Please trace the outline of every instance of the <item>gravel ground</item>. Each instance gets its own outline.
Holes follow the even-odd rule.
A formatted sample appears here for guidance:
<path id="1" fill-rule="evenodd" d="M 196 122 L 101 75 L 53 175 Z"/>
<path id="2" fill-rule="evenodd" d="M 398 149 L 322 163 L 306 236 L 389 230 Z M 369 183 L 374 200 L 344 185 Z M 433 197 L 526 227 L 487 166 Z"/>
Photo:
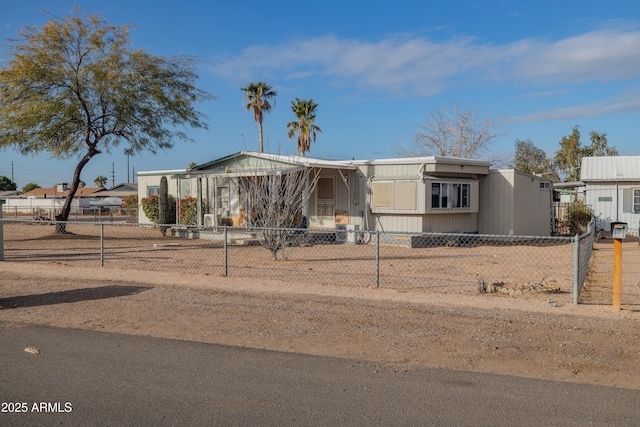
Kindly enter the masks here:
<path id="1" fill-rule="evenodd" d="M 640 262 L 640 245 L 625 245 L 623 275 L 623 311 L 611 312 L 608 289 L 611 242 L 598 242 L 585 295 L 588 304 L 572 305 L 567 293 L 498 292 L 492 293 L 449 293 L 435 289 L 382 289 L 301 283 L 291 280 L 275 280 L 157 272 L 128 269 L 99 269 L 55 263 L 0 262 L 0 327 L 11 328 L 35 324 L 161 337 L 283 351 L 371 360 L 399 369 L 411 365 L 448 368 L 640 389 L 640 295 L 629 289 L 638 276 L 628 276 Z"/>

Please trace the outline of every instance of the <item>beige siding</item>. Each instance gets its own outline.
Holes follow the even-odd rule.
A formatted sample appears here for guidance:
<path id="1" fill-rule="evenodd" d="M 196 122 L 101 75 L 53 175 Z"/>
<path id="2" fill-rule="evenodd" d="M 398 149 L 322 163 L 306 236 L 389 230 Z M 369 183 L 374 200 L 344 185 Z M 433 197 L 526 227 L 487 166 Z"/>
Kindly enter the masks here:
<path id="1" fill-rule="evenodd" d="M 552 227 L 551 223 L 552 201 L 551 189 L 540 189 L 540 183 L 544 183 L 549 181 L 530 175 L 517 172 L 514 173 L 514 186 L 515 196 L 513 214 L 514 234 L 521 235 L 547 236 L 551 234 Z"/>
<path id="2" fill-rule="evenodd" d="M 500 173 L 497 171 L 493 171 L 480 182 L 479 202 L 478 227 L 480 234 L 490 234 L 509 235 L 514 234 L 513 215 L 512 215 L 514 203 L 513 179 L 514 177 L 512 173 Z"/>
<path id="3" fill-rule="evenodd" d="M 384 165 L 374 165 L 374 169 L 373 174 L 377 177 L 383 178 L 400 177 L 410 177 L 416 179 L 420 179 L 420 169 L 421 165 L 413 164 L 386 164 Z"/>
<path id="4" fill-rule="evenodd" d="M 477 213 L 452 213 L 447 215 L 427 215 L 423 216 L 423 224 L 422 228 L 424 232 L 447 233 L 474 233 L 478 232 L 478 226 Z"/>
<path id="5" fill-rule="evenodd" d="M 478 228 L 480 233 L 485 234 L 512 235 L 536 235 L 543 236 L 551 234 L 551 214 L 552 210 L 551 189 L 540 189 L 540 183 L 550 181 L 538 177 L 513 170 L 493 171 L 480 182 L 480 206 L 478 218 Z"/>
<path id="6" fill-rule="evenodd" d="M 380 231 L 391 232 L 418 232 L 422 227 L 423 215 L 402 215 L 380 214 L 375 216 L 376 220 L 375 229 Z"/>
<path id="7" fill-rule="evenodd" d="M 447 233 L 473 233 L 478 232 L 477 227 L 477 214 L 473 213 L 455 213 L 447 215 L 415 215 L 379 214 L 375 215 L 376 229 L 388 232 L 422 232 Z"/>
<path id="8" fill-rule="evenodd" d="M 460 174 L 460 176 L 468 176 L 471 174 L 487 175 L 488 171 L 488 166 L 473 165 L 453 164 L 434 163 L 436 164 L 426 164 L 424 171 L 427 174 L 445 174 L 449 176 L 456 176 L 454 174 Z"/>

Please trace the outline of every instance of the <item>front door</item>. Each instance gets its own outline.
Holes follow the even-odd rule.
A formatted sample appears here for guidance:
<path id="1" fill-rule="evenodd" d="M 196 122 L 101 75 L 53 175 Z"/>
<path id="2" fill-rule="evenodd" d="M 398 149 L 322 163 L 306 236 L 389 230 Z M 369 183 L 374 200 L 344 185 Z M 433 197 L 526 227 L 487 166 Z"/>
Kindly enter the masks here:
<path id="1" fill-rule="evenodd" d="M 318 179 L 316 190 L 316 227 L 329 228 L 333 229 L 335 225 L 335 205 L 334 207 L 335 200 L 334 193 L 335 181 L 334 177 L 322 177 Z"/>

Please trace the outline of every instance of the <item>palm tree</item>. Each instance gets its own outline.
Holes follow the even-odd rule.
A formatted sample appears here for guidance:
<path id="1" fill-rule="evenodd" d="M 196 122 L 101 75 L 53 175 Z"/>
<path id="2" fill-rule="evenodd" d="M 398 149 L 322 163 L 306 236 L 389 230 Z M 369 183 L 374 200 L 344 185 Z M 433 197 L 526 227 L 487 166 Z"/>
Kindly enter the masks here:
<path id="1" fill-rule="evenodd" d="M 94 183 L 99 187 L 103 187 L 107 184 L 108 180 L 108 178 L 102 175 L 95 178 Z"/>
<path id="2" fill-rule="evenodd" d="M 259 129 L 259 151 L 263 153 L 263 129 L 262 125 L 264 112 L 271 112 L 272 107 L 269 100 L 276 97 L 278 93 L 274 91 L 270 85 L 265 82 L 261 82 L 255 83 L 251 82 L 248 86 L 240 89 L 245 92 L 245 106 L 247 111 L 253 109 L 254 115 L 254 120 L 258 123 Z M 275 109 L 275 100 L 273 106 Z"/>
<path id="3" fill-rule="evenodd" d="M 316 134 L 322 132 L 320 128 L 315 123 L 316 116 L 315 111 L 318 105 L 313 99 L 303 100 L 296 98 L 295 101 L 291 101 L 291 108 L 296 116 L 296 120 L 286 124 L 289 129 L 288 136 L 289 140 L 297 133 L 297 147 L 301 156 L 305 156 L 305 152 L 310 151 L 310 145 L 311 141 L 315 142 Z"/>

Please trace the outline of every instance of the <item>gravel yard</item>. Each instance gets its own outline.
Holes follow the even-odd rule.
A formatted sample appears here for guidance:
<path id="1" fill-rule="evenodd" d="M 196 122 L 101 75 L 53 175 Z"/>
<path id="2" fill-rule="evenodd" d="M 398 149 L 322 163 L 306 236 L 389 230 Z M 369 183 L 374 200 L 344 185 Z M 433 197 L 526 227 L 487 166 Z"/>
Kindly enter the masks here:
<path id="1" fill-rule="evenodd" d="M 133 268 L 95 268 L 63 262 L 0 262 L 0 327 L 13 328 L 28 324 L 37 324 L 171 338 L 293 352 L 372 360 L 394 370 L 413 365 L 437 367 L 615 386 L 640 389 L 640 339 L 640 297 L 633 289 L 633 266 L 640 265 L 640 248 L 636 242 L 624 246 L 623 312 L 613 313 L 609 307 L 611 294 L 607 292 L 610 242 L 597 242 L 592 269 L 585 291 L 586 304 L 572 305 L 567 292 L 512 292 L 478 293 L 474 283 L 455 291 L 450 287 L 411 287 L 392 289 L 303 282 L 295 278 L 229 277 L 207 274 L 186 274 L 176 271 L 150 271 Z"/>

